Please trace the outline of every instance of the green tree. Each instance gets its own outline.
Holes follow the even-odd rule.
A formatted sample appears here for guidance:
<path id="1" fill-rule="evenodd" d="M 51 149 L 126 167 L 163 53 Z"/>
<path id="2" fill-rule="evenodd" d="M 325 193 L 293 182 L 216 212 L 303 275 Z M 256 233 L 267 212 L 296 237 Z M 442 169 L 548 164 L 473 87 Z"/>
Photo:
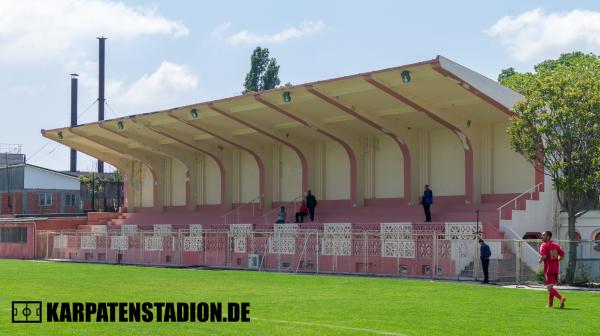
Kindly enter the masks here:
<path id="1" fill-rule="evenodd" d="M 534 73 L 514 74 L 503 79 L 501 83 L 523 94 L 525 98 L 514 106 L 515 115 L 508 130 L 511 136 L 511 146 L 531 161 L 539 163 L 546 174 L 552 178 L 559 203 L 568 216 L 568 230 L 569 246 L 566 282 L 573 284 L 577 263 L 576 221 L 581 215 L 598 206 L 600 185 L 600 56 L 576 52 L 561 55 L 558 60 L 547 60 L 537 65 Z"/>
<path id="2" fill-rule="evenodd" d="M 269 52 L 268 48 L 256 47 L 251 56 L 251 66 L 250 70 L 246 76 L 244 83 L 244 89 L 242 93 L 244 94 L 252 92 L 259 92 L 275 88 L 280 84 L 280 80 L 278 76 L 279 66 L 275 58 L 269 58 Z"/>
<path id="3" fill-rule="evenodd" d="M 501 70 L 501 72 L 498 77 L 498 82 L 502 82 L 508 78 L 516 74 L 514 67 L 511 67 Z"/>

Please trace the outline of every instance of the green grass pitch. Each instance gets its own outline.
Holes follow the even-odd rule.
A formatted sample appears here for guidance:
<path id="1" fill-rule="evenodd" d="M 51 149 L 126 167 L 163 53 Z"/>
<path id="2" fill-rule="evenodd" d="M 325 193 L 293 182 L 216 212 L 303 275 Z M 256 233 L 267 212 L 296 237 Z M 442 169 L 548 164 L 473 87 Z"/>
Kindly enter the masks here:
<path id="1" fill-rule="evenodd" d="M 272 335 L 548 335 L 599 335 L 600 293 L 567 292 L 567 310 L 545 308 L 547 292 L 460 283 L 380 278 L 280 274 L 257 272 L 154 268 L 145 267 L 0 260 L 0 335 Z M 11 304 L 13 300 L 33 300 L 57 302 L 211 302 L 250 301 L 250 323 L 136 323 L 63 323 L 11 324 Z"/>

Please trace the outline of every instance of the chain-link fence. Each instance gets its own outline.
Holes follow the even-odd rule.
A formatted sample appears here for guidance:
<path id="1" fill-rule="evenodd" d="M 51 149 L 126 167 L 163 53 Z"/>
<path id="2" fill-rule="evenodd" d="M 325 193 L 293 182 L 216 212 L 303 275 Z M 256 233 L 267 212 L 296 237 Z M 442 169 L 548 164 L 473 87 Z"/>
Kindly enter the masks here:
<path id="1" fill-rule="evenodd" d="M 192 266 L 270 271 L 316 273 L 328 273 L 464 280 L 483 280 L 483 272 L 479 255 L 480 247 L 477 234 L 456 232 L 439 232 L 429 231 L 417 233 L 398 230 L 358 231 L 342 225 L 327 229 L 301 229 L 294 225 L 277 225 L 271 230 L 252 230 L 250 224 L 235 224 L 228 230 L 202 230 L 200 225 L 186 229 L 170 230 L 170 226 L 156 227 L 152 230 L 139 230 L 133 225 L 123 225 L 120 231 L 38 231 L 36 238 L 36 258 L 46 259 L 125 264 Z M 526 283 L 539 281 L 535 274 L 541 267 L 538 263 L 538 253 L 539 241 L 490 239 L 485 241 L 490 247 L 492 254 L 489 263 L 489 281 L 499 283 Z M 600 242 L 596 241 L 579 242 L 578 277 L 591 280 L 600 278 Z M 569 243 L 561 241 L 567 256 Z M 566 271 L 566 260 L 561 267 Z"/>

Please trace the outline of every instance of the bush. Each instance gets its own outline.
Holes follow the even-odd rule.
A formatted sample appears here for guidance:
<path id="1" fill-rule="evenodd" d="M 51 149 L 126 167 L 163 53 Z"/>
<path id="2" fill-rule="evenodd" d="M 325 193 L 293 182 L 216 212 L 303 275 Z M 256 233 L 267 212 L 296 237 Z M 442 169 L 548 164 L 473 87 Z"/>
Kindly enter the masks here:
<path id="1" fill-rule="evenodd" d="M 544 270 L 542 268 L 535 270 L 534 276 L 535 280 L 542 283 L 544 282 Z"/>

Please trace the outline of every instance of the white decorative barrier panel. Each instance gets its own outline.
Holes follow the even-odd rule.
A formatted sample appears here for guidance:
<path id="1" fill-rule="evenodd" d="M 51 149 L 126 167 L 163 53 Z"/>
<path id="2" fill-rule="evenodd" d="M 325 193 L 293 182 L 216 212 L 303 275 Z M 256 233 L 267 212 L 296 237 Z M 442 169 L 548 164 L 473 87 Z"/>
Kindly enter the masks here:
<path id="1" fill-rule="evenodd" d="M 108 234 L 107 227 L 106 225 L 91 225 L 91 233 L 92 235 L 101 236 L 105 236 Z"/>
<path id="2" fill-rule="evenodd" d="M 351 223 L 326 223 L 324 226 L 324 235 L 322 241 L 322 255 L 347 256 L 351 255 Z"/>
<path id="3" fill-rule="evenodd" d="M 111 249 L 114 250 L 120 250 L 125 251 L 123 250 L 128 250 L 128 236 L 111 236 Z"/>
<path id="4" fill-rule="evenodd" d="M 183 237 L 183 250 L 189 252 L 197 252 L 203 250 L 203 239 L 202 234 L 203 228 L 202 224 L 189 224 L 189 236 Z"/>
<path id="5" fill-rule="evenodd" d="M 135 224 L 124 224 L 122 225 L 121 226 L 121 235 L 126 236 L 132 236 L 137 234 L 138 232 L 138 226 Z"/>
<path id="6" fill-rule="evenodd" d="M 192 236 L 188 237 L 184 237 L 183 242 L 183 247 L 184 251 L 191 252 L 195 252 L 204 250 L 203 249 L 203 242 L 202 237 L 199 237 Z"/>
<path id="7" fill-rule="evenodd" d="M 380 223 L 381 250 L 382 256 L 386 257 L 407 258 L 415 258 L 416 254 L 416 249 L 412 227 L 412 223 Z"/>
<path id="8" fill-rule="evenodd" d="M 154 226 L 153 224 L 154 234 L 156 236 L 166 236 L 170 235 L 172 231 L 172 227 L 171 224 L 155 224 Z"/>
<path id="9" fill-rule="evenodd" d="M 415 258 L 416 253 L 415 242 L 406 240 L 385 240 L 382 244 L 382 255 L 385 257 L 410 258 Z"/>
<path id="10" fill-rule="evenodd" d="M 458 222 L 446 222 L 445 225 L 445 233 L 446 239 L 475 239 L 477 231 L 477 224 L 474 222 L 466 222 L 462 223 Z"/>
<path id="11" fill-rule="evenodd" d="M 96 236 L 81 236 L 80 239 L 80 248 L 83 249 L 96 249 Z"/>
<path id="12" fill-rule="evenodd" d="M 145 237 L 144 244 L 144 249 L 147 251 L 162 251 L 163 249 L 163 237 L 157 236 L 151 236 L 149 237 Z"/>
<path id="13" fill-rule="evenodd" d="M 194 237 L 198 237 L 202 236 L 203 227 L 202 224 L 189 224 L 189 236 Z"/>
<path id="14" fill-rule="evenodd" d="M 380 227 L 381 239 L 388 239 L 413 240 L 413 234 L 412 223 L 401 222 L 399 223 L 381 223 Z"/>
<path id="15" fill-rule="evenodd" d="M 275 224 L 273 234 L 269 241 L 269 252 L 277 254 L 294 254 L 296 249 L 296 240 L 295 236 L 298 230 L 298 224 Z"/>
<path id="16" fill-rule="evenodd" d="M 234 245 L 234 253 L 245 253 L 247 249 L 247 238 L 251 236 L 253 231 L 251 224 L 230 224 L 230 233 L 233 237 Z"/>
<path id="17" fill-rule="evenodd" d="M 53 243 L 53 248 L 58 249 L 66 249 L 68 244 L 68 237 L 65 235 L 56 235 L 58 236 L 54 236 Z"/>

